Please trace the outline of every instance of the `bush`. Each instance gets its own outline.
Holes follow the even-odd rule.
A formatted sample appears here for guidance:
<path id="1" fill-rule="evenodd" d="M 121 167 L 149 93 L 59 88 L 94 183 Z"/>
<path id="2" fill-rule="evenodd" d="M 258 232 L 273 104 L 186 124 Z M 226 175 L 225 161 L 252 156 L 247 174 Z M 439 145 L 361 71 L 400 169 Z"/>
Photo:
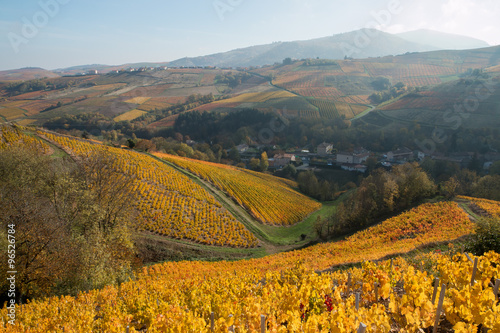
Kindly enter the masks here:
<path id="1" fill-rule="evenodd" d="M 500 219 L 496 218 L 486 217 L 478 220 L 476 224 L 475 233 L 472 237 L 472 239 L 468 246 L 468 251 L 472 252 L 477 255 L 482 255 L 486 252 L 490 251 L 494 251 L 500 254 Z"/>

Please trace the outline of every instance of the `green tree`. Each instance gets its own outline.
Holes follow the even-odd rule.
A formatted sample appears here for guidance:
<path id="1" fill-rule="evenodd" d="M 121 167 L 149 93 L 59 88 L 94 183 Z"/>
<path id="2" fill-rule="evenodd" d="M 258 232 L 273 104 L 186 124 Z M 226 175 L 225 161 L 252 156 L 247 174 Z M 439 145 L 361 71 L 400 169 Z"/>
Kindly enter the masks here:
<path id="1" fill-rule="evenodd" d="M 251 170 L 258 171 L 260 168 L 260 160 L 257 158 L 252 158 L 250 161 L 249 166 Z"/>
<path id="2" fill-rule="evenodd" d="M 500 175 L 488 175 L 481 178 L 476 185 L 473 190 L 473 196 L 494 200 L 500 201 Z"/>
<path id="3" fill-rule="evenodd" d="M 489 173 L 491 175 L 500 175 L 500 161 L 495 161 L 491 167 L 490 166 Z"/>
<path id="4" fill-rule="evenodd" d="M 239 152 L 236 147 L 232 147 L 234 148 L 231 148 L 228 154 L 228 158 L 238 163 L 241 162 L 241 158 Z"/>
<path id="5" fill-rule="evenodd" d="M 482 255 L 486 252 L 491 251 L 500 252 L 500 220 L 497 218 L 489 218 L 483 217 L 476 221 L 475 226 L 475 233 L 473 234 L 471 242 L 468 245 L 468 250 L 472 252 L 477 255 Z"/>

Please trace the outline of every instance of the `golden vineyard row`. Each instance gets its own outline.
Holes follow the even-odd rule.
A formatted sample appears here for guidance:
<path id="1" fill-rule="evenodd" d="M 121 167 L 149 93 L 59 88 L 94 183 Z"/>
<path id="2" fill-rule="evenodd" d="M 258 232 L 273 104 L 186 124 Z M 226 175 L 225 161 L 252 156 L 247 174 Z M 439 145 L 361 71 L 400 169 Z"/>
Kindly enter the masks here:
<path id="1" fill-rule="evenodd" d="M 264 223 L 275 225 L 291 225 L 304 219 L 308 215 L 321 207 L 321 204 L 295 191 L 286 183 L 275 177 L 230 166 L 184 158 L 166 154 L 155 153 L 156 156 L 166 160 L 188 170 L 213 184 L 233 198 L 242 206 L 246 208 L 255 218 Z"/>
<path id="2" fill-rule="evenodd" d="M 113 167 L 117 172 L 133 176 L 132 192 L 136 195 L 136 207 L 139 213 L 140 228 L 169 237 L 188 240 L 210 245 L 241 247 L 256 247 L 258 242 L 256 237 L 250 232 L 223 207 L 202 187 L 175 169 L 149 156 L 132 151 L 104 146 L 46 132 L 40 132 L 44 137 L 62 147 L 74 156 L 83 157 L 98 151 L 113 158 Z"/>
<path id="3" fill-rule="evenodd" d="M 454 239 L 472 232 L 473 227 L 466 214 L 454 202 L 423 205 L 339 242 L 325 244 L 257 259 L 228 262 L 170 262 L 143 268 L 136 280 L 71 297 L 53 298 L 32 302 L 18 309 L 16 325 L 5 330 L 12 332 L 67 332 L 125 332 L 127 325 L 131 332 L 145 329 L 149 332 L 211 332 L 211 313 L 215 315 L 213 323 L 215 332 L 227 332 L 230 328 L 237 332 L 260 332 L 261 314 L 266 317 L 266 332 L 354 332 L 361 322 L 367 325 L 367 332 L 387 332 L 392 328 L 411 333 L 434 325 L 437 303 L 433 302 L 434 278 L 439 277 L 446 288 L 442 315 L 438 323 L 445 326 L 446 320 L 459 332 L 465 332 L 482 322 L 494 331 L 498 326 L 497 316 L 500 310 L 494 299 L 493 288 L 489 283 L 500 277 L 500 258 L 498 254 L 491 253 L 479 258 L 474 284 L 470 285 L 473 264 L 462 255 L 451 256 L 438 254 L 423 256 L 416 265 L 400 259 L 378 263 L 365 262 L 362 267 L 343 271 L 318 273 L 334 265 L 378 259 L 387 255 L 409 251 L 423 244 Z M 6 309 L 0 312 L 5 324 L 8 319 Z M 433 272 L 433 276 L 422 270 L 423 266 Z"/>

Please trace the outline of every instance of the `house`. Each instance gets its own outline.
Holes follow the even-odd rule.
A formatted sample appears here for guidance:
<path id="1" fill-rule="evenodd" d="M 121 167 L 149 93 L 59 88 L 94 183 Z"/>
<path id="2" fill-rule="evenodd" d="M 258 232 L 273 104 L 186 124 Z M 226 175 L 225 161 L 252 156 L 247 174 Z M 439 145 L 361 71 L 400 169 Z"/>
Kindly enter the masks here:
<path id="1" fill-rule="evenodd" d="M 366 161 L 370 155 L 369 151 L 363 148 L 358 148 L 360 149 L 357 149 L 352 152 L 341 152 L 337 153 L 336 160 L 337 163 L 340 164 L 346 163 L 349 164 L 360 164 L 366 162 Z"/>
<path id="2" fill-rule="evenodd" d="M 296 159 L 295 155 L 291 154 L 276 154 L 273 159 L 274 159 L 274 167 L 276 168 L 280 168 L 285 166 L 291 163 L 296 161 Z"/>
<path id="3" fill-rule="evenodd" d="M 392 162 L 407 162 L 412 159 L 413 159 L 413 151 L 408 148 L 404 147 L 398 149 L 394 151 L 391 151 L 387 153 L 387 159 Z"/>
<path id="4" fill-rule="evenodd" d="M 317 149 L 317 153 L 320 155 L 327 155 L 331 153 L 333 148 L 333 144 L 324 142 L 318 146 Z"/>
<path id="5" fill-rule="evenodd" d="M 246 144 L 241 144 L 237 146 L 236 145 L 236 149 L 237 149 L 239 153 L 243 153 L 247 151 L 249 148 L 250 147 Z"/>
<path id="6" fill-rule="evenodd" d="M 98 71 L 96 70 L 89 70 L 87 74 L 88 75 L 97 75 L 98 73 Z"/>
<path id="7" fill-rule="evenodd" d="M 336 162 L 338 163 L 353 164 L 354 162 L 354 156 L 352 153 L 346 152 L 338 152 L 336 158 Z"/>

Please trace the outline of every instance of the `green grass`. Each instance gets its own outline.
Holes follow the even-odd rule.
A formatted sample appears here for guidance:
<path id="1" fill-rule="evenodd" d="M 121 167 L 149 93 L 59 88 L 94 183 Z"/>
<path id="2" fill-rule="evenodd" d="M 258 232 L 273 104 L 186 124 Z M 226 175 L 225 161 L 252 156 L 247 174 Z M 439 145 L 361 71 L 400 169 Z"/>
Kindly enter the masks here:
<path id="1" fill-rule="evenodd" d="M 290 245 L 294 244 L 301 245 L 316 239 L 316 234 L 314 229 L 314 225 L 319 215 L 323 220 L 335 212 L 340 200 L 336 201 L 323 203 L 322 208 L 312 213 L 303 221 L 289 227 L 277 227 L 265 225 L 262 225 L 261 229 L 268 235 L 269 239 L 273 244 L 282 245 Z M 303 241 L 302 239 L 302 235 L 307 235 Z"/>

